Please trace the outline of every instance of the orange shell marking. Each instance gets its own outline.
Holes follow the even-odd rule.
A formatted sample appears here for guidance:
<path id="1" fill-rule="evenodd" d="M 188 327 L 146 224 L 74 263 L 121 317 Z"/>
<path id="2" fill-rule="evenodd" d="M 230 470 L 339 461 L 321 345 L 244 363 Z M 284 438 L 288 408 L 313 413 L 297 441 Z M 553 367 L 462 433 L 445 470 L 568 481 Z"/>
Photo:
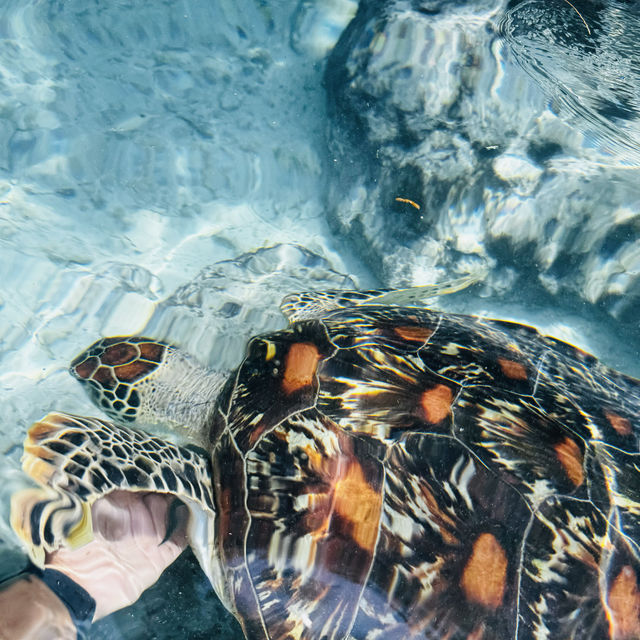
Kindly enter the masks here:
<path id="1" fill-rule="evenodd" d="M 462 589 L 469 600 L 482 605 L 490 609 L 495 609 L 501 605 L 503 601 L 506 580 L 507 562 L 506 553 L 494 535 L 487 533 L 482 533 L 474 542 L 472 554 L 464 569 L 461 582 Z"/>
<path id="2" fill-rule="evenodd" d="M 553 447 L 557 458 L 564 469 L 570 481 L 577 487 L 581 485 L 584 481 L 583 460 L 582 452 L 576 442 L 569 437 L 565 437 L 561 442 L 556 443 Z"/>
<path id="3" fill-rule="evenodd" d="M 285 393 L 289 394 L 312 383 L 317 367 L 318 360 L 320 359 L 320 355 L 316 346 L 310 343 L 294 343 L 290 347 L 286 357 L 284 374 L 282 382 L 282 387 Z"/>
<path id="4" fill-rule="evenodd" d="M 510 379 L 519 380 L 527 380 L 527 373 L 526 369 L 522 364 L 505 358 L 499 357 L 498 362 L 504 375 Z"/>
<path id="5" fill-rule="evenodd" d="M 357 461 L 350 461 L 346 471 L 337 481 L 335 487 L 335 511 L 351 525 L 351 534 L 358 545 L 364 549 L 373 552 L 377 538 L 382 499 L 380 492 L 375 491 L 367 481 L 360 465 Z"/>
<path id="6" fill-rule="evenodd" d="M 610 628 L 610 637 L 614 640 L 625 640 L 640 637 L 640 594 L 635 573 L 632 567 L 627 565 L 623 567 L 613 582 L 608 594 L 607 605 Z"/>
<path id="7" fill-rule="evenodd" d="M 433 330 L 426 327 L 416 326 L 401 326 L 395 328 L 394 331 L 400 338 L 410 341 L 425 342 L 433 334 Z"/>
<path id="8" fill-rule="evenodd" d="M 427 421 L 433 424 L 437 423 L 445 419 L 449 415 L 453 398 L 452 390 L 447 385 L 439 384 L 422 393 L 421 400 L 422 408 Z"/>
<path id="9" fill-rule="evenodd" d="M 611 425 L 618 434 L 622 436 L 627 436 L 631 434 L 632 430 L 630 422 L 626 419 L 613 412 L 609 411 L 604 411 L 605 416 Z"/>

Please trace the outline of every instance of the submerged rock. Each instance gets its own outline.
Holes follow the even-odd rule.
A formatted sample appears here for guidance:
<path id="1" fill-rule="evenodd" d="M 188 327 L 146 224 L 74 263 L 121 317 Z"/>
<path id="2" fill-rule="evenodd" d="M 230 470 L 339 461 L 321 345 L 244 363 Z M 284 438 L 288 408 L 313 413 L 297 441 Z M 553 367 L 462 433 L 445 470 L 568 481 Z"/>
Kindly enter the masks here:
<path id="1" fill-rule="evenodd" d="M 333 51 L 325 75 L 331 118 L 329 133 L 331 175 L 328 196 L 330 221 L 335 231 L 349 238 L 383 281 L 391 286 L 431 282 L 476 268 L 479 262 L 491 266 L 487 292 L 498 295 L 525 284 L 551 295 L 599 304 L 624 322 L 636 322 L 640 290 L 640 116 L 640 53 L 630 44 L 640 37 L 640 17 L 622 2 L 593 3 L 580 13 L 568 3 L 482 1 L 468 2 L 399 0 L 364 3 Z"/>

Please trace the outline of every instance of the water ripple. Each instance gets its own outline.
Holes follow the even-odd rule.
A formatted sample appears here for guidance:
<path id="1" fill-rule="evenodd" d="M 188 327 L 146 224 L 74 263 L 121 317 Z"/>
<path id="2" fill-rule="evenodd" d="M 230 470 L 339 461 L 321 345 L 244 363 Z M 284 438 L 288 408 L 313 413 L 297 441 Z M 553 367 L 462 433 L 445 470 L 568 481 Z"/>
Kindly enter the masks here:
<path id="1" fill-rule="evenodd" d="M 565 120 L 573 118 L 576 125 L 592 143 L 611 153 L 612 161 L 636 167 L 640 165 L 640 53 L 637 46 L 640 35 L 640 8 L 632 3 L 610 2 L 604 7 L 596 3 L 580 3 L 579 11 L 564 0 L 547 1 L 526 0 L 509 9 L 500 22 L 499 32 L 508 44 L 517 62 L 543 89 L 551 99 L 553 111 L 560 112 Z"/>

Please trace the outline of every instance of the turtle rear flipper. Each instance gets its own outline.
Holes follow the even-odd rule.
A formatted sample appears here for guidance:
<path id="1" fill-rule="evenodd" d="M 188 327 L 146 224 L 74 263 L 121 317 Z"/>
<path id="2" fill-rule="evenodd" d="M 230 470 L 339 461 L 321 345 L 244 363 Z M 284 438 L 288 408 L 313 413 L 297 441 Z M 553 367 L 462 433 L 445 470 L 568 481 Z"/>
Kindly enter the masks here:
<path id="1" fill-rule="evenodd" d="M 401 289 L 382 289 L 359 291 L 338 290 L 322 291 L 308 291 L 286 296 L 282 301 L 280 309 L 290 323 L 302 320 L 319 318 L 334 310 L 351 307 L 378 305 L 387 306 L 418 307 L 424 307 L 428 301 L 438 296 L 446 295 L 457 292 L 483 280 L 486 275 L 486 270 L 482 268 L 459 278 L 431 285 L 426 285 Z"/>
<path id="2" fill-rule="evenodd" d="M 213 525 L 213 506 L 211 494 L 210 466 L 207 458 L 197 452 L 102 420 L 59 413 L 50 413 L 30 428 L 24 446 L 23 469 L 41 488 L 23 490 L 12 497 L 11 524 L 18 535 L 25 543 L 30 556 L 37 565 L 42 566 L 47 553 L 63 546 L 74 548 L 81 546 L 92 539 L 91 505 L 99 498 L 115 490 L 139 492 L 148 491 L 175 495 L 186 504 L 190 511 L 188 537 L 205 570 L 209 576 L 210 554 L 207 548 Z"/>
<path id="3" fill-rule="evenodd" d="M 203 427 L 226 377 L 223 373 L 209 370 L 179 349 L 164 342 L 138 336 L 104 338 L 94 343 L 73 360 L 70 367 L 71 374 L 80 381 L 94 403 L 110 417 L 121 424 L 133 423 L 136 427 L 162 424 L 169 427 L 186 441 L 198 444 L 205 443 L 206 437 Z"/>

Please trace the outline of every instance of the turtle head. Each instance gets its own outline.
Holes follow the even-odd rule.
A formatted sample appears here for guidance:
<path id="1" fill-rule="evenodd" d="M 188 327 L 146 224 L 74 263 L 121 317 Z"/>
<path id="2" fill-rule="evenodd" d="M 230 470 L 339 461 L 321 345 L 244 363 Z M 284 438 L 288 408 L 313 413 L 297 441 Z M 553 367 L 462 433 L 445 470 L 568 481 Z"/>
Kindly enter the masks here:
<path id="1" fill-rule="evenodd" d="M 165 360 L 170 347 L 164 343 L 142 337 L 111 337 L 101 339 L 79 354 L 71 363 L 70 372 L 83 386 L 94 403 L 98 406 L 110 417 L 120 422 L 135 422 L 144 410 L 141 395 Z"/>
<path id="2" fill-rule="evenodd" d="M 82 384 L 92 401 L 111 418 L 121 424 L 133 424 L 137 427 L 153 426 L 154 433 L 158 433 L 157 427 L 164 427 L 184 440 L 201 445 L 207 442 L 206 422 L 226 378 L 226 373 L 211 370 L 201 365 L 196 359 L 177 348 L 164 342 L 140 336 L 120 337 L 102 338 L 78 355 L 71 363 L 70 372 Z"/>

